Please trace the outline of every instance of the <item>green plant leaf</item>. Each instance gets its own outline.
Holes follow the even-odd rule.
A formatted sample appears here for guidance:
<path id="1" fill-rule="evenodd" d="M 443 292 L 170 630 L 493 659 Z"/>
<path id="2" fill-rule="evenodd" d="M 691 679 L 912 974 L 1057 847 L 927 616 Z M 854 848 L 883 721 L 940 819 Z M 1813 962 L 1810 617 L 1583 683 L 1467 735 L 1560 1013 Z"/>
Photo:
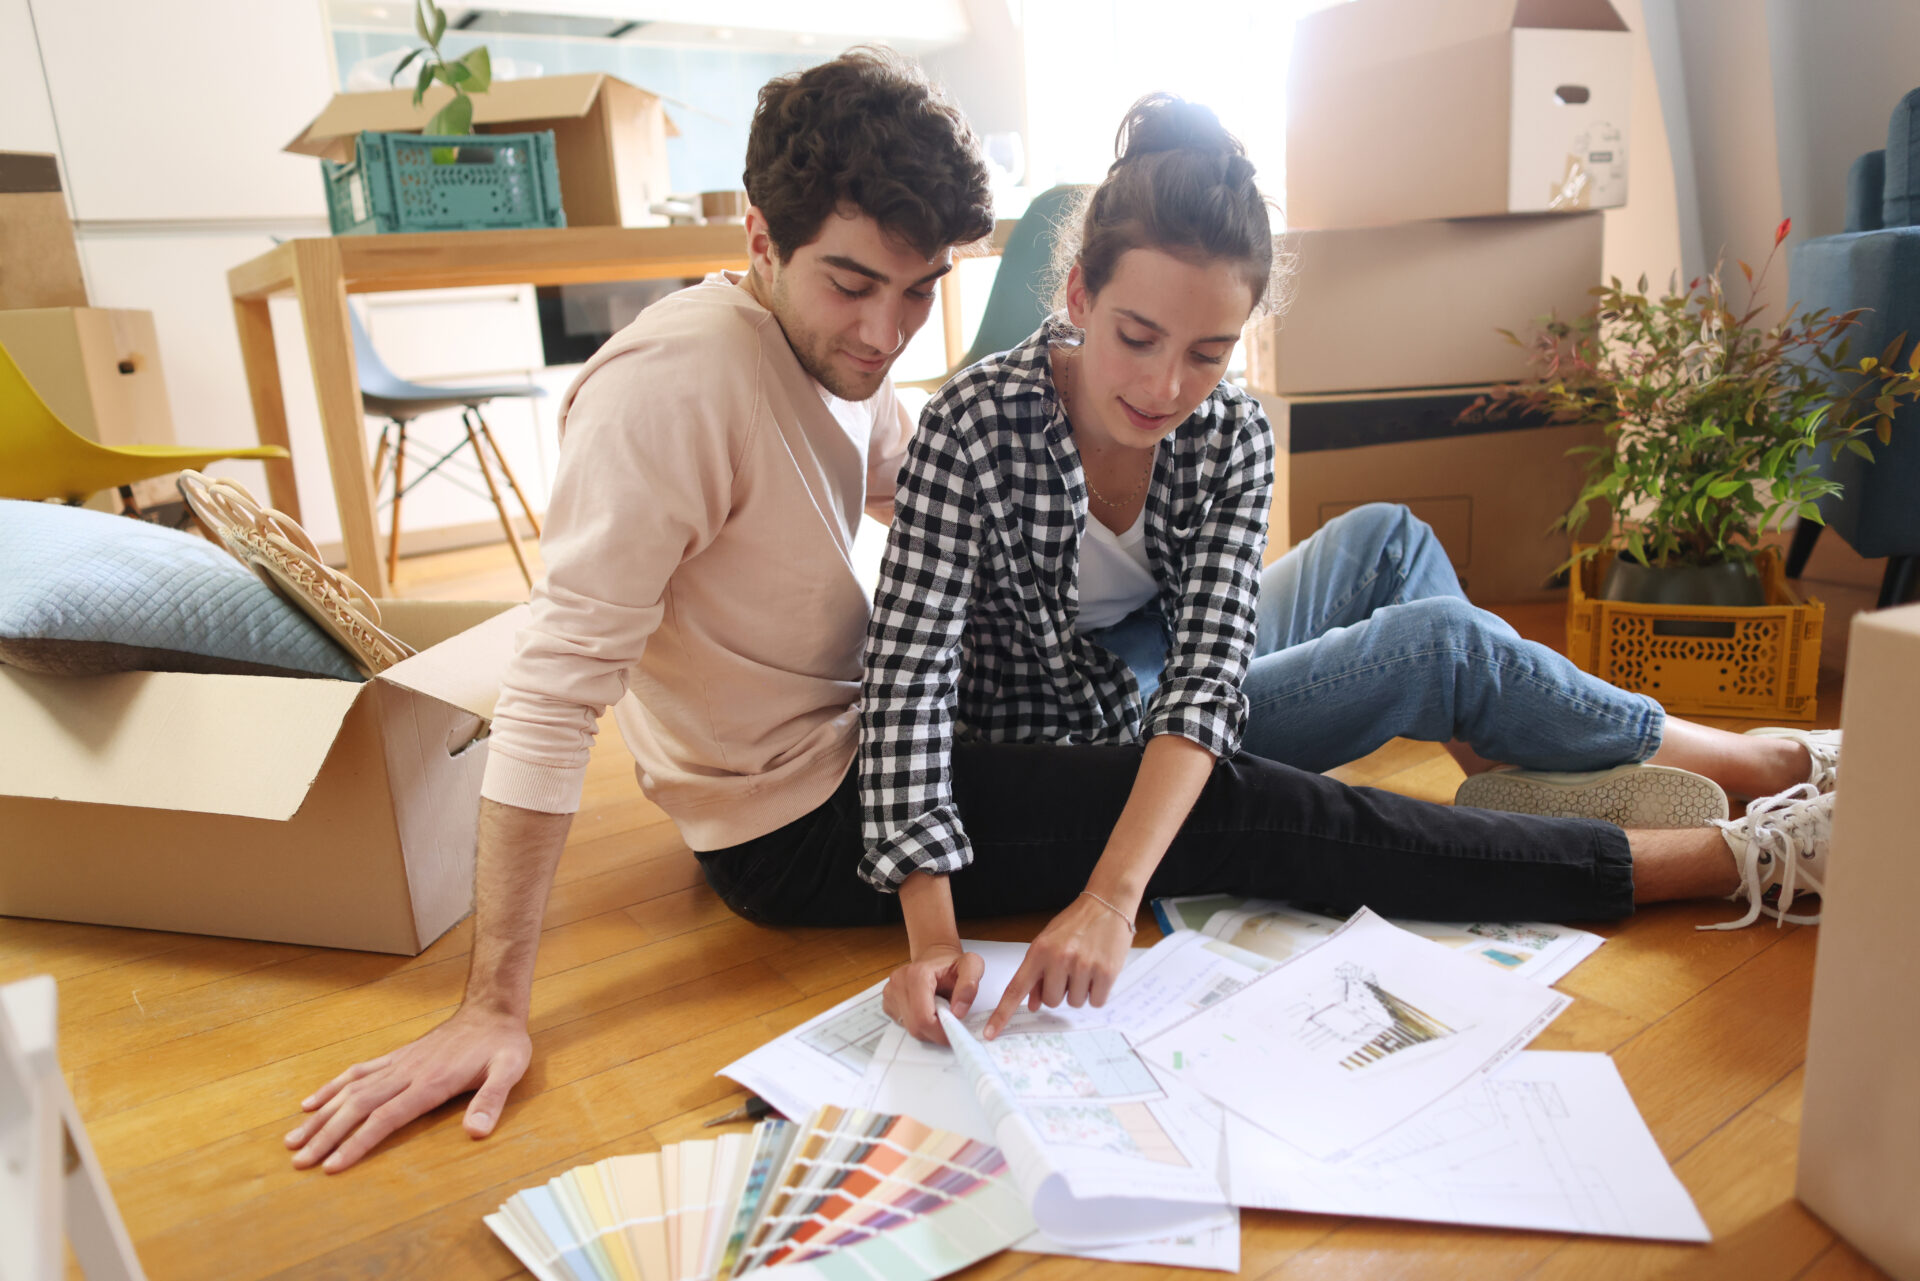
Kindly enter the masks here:
<path id="1" fill-rule="evenodd" d="M 471 72 L 466 87 L 470 93 L 486 92 L 490 87 L 491 81 L 490 55 L 486 46 L 482 45 L 473 49 L 459 61 Z"/>
<path id="2" fill-rule="evenodd" d="M 423 54 L 424 50 L 417 48 L 409 51 L 397 65 L 390 77 L 390 85 L 397 83 L 399 76 L 413 60 Z"/>
<path id="3" fill-rule="evenodd" d="M 420 67 L 413 96 L 413 105 L 417 108 L 422 105 L 424 94 L 431 85 L 434 78 L 434 66 L 429 62 L 423 60 Z"/>
<path id="4" fill-rule="evenodd" d="M 453 63 L 442 63 L 435 67 L 435 77 L 452 87 L 461 85 L 470 78 L 471 74 L 467 67 L 457 61 Z"/>
<path id="5" fill-rule="evenodd" d="M 1707 496 L 1715 500 L 1728 497 L 1745 487 L 1749 483 L 1743 480 L 1731 479 L 1714 482 L 1709 485 L 1707 491 Z"/>
<path id="6" fill-rule="evenodd" d="M 434 42 L 429 29 L 427 13 L 431 0 L 416 0 L 413 16 L 415 29 L 420 39 L 430 45 Z"/>
<path id="7" fill-rule="evenodd" d="M 459 135 L 471 133 L 472 100 L 464 94 L 457 92 L 455 97 L 438 112 L 426 128 L 427 134 L 440 135 Z"/>
<path id="8" fill-rule="evenodd" d="M 1859 439 L 1850 439 L 1845 442 L 1847 448 L 1870 462 L 1874 462 L 1874 456 L 1869 446 Z"/>
<path id="9" fill-rule="evenodd" d="M 433 24 L 431 42 L 436 48 L 446 28 L 447 20 L 446 13 L 430 0 L 428 0 L 433 12 Z"/>

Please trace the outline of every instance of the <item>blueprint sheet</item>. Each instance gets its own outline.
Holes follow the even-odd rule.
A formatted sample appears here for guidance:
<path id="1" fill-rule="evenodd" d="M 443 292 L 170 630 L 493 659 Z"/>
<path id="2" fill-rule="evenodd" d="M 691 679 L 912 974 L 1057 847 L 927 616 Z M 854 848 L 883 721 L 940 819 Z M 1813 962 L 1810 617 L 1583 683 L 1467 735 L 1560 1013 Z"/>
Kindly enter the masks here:
<path id="1" fill-rule="evenodd" d="M 1317 1162 L 1251 1125 L 1234 1127 L 1228 1134 L 1230 1193 L 1237 1204 L 1248 1207 L 1683 1241 L 1707 1241 L 1708 1229 L 1649 1132 L 1612 1061 L 1604 1053 L 1522 1052 L 1492 1074 L 1472 1081 L 1340 1162 Z"/>

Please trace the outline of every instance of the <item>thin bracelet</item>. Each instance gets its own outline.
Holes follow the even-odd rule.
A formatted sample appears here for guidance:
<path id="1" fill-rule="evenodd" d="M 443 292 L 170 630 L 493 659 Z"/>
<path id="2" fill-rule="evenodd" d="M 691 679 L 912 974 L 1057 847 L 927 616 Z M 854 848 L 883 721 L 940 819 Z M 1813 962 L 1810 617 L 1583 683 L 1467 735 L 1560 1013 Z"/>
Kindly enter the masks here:
<path id="1" fill-rule="evenodd" d="M 1132 930 L 1137 933 L 1137 925 L 1133 918 L 1129 917 L 1116 906 L 1090 890 L 1082 890 L 1081 895 L 1090 898 L 1116 915 Z"/>

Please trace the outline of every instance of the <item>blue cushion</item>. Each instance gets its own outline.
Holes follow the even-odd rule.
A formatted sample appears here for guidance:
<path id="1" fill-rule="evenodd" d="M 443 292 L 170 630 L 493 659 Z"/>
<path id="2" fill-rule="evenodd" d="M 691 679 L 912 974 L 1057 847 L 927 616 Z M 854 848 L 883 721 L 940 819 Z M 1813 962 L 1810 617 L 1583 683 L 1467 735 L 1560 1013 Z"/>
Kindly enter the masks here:
<path id="1" fill-rule="evenodd" d="M 47 503 L 0 500 L 0 659 L 37 670 L 74 674 L 129 669 L 201 671 L 323 676 L 356 681 L 363 679 L 343 649 L 298 609 L 281 598 L 225 550 L 201 538 L 127 517 Z"/>
<path id="2" fill-rule="evenodd" d="M 1885 160 L 1882 225 L 1889 228 L 1920 225 L 1920 88 L 1906 94 L 1897 105 L 1890 119 Z"/>

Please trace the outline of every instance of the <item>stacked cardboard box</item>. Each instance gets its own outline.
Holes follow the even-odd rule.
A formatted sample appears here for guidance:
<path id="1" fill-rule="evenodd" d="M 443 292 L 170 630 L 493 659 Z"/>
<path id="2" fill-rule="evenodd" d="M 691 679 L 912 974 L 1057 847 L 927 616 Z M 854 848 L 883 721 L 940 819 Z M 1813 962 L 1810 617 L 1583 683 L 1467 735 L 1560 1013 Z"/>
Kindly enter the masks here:
<path id="1" fill-rule="evenodd" d="M 1624 204 L 1632 38 L 1607 0 L 1359 0 L 1308 16 L 1297 27 L 1289 80 L 1286 250 L 1294 267 L 1285 314 L 1254 323 L 1247 336 L 1248 383 L 1264 401 L 1289 452 L 1286 528 L 1274 530 L 1274 543 L 1302 540 L 1334 515 L 1368 501 L 1404 502 L 1433 523 L 1471 595 L 1486 602 L 1544 598 L 1568 541 L 1546 530 L 1577 493 L 1580 471 L 1564 450 L 1599 439 L 1597 428 L 1459 424 L 1457 414 L 1481 389 L 1527 374 L 1526 353 L 1498 331 L 1524 332 L 1549 313 L 1566 319 L 1585 311 L 1602 276 L 1603 209 Z"/>

